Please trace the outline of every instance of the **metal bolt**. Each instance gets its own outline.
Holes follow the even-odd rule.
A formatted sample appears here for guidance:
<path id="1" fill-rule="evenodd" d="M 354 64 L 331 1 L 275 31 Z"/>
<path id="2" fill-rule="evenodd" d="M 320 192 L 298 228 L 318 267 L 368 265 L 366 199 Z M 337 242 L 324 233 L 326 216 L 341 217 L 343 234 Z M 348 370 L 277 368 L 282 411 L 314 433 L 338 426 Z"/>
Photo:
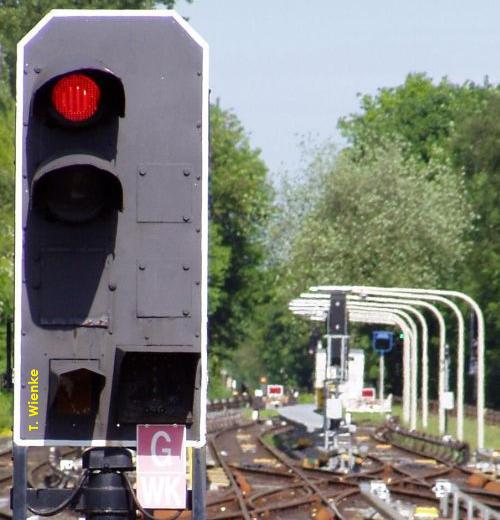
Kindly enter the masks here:
<path id="1" fill-rule="evenodd" d="M 188 222 L 190 221 L 190 217 L 186 216 L 183 216 L 183 220 L 184 222 Z"/>
<path id="2" fill-rule="evenodd" d="M 188 271 L 190 268 L 190 266 L 185 264 L 184 263 L 182 267 L 184 271 Z"/>
<path id="3" fill-rule="evenodd" d="M 184 169 L 183 171 L 183 175 L 187 177 L 189 176 L 191 172 L 187 169 Z"/>
<path id="4" fill-rule="evenodd" d="M 146 266 L 144 265 L 146 264 L 140 263 L 138 267 L 139 267 L 140 270 L 145 270 Z"/>
<path id="5" fill-rule="evenodd" d="M 117 287 L 115 283 L 110 283 L 108 286 L 109 290 L 111 291 L 115 291 Z"/>
<path id="6" fill-rule="evenodd" d="M 141 176 L 145 176 L 146 174 L 146 173 L 145 169 L 141 168 L 139 170 L 139 175 Z"/>
<path id="7" fill-rule="evenodd" d="M 40 66 L 35 66 L 34 68 L 34 72 L 38 74 L 40 73 L 42 69 L 41 68 Z"/>
<path id="8" fill-rule="evenodd" d="M 196 127 L 196 128 L 200 129 L 202 126 L 201 122 L 197 122 Z"/>
<path id="9" fill-rule="evenodd" d="M 183 310 L 182 312 L 183 316 L 189 316 L 189 311 L 187 310 Z"/>

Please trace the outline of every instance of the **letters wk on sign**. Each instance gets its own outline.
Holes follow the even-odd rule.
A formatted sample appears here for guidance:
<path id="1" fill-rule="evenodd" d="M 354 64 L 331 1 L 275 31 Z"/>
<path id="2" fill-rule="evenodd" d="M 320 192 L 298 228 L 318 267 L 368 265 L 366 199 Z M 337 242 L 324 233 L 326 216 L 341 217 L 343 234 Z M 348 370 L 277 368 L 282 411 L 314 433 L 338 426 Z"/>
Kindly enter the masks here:
<path id="1" fill-rule="evenodd" d="M 152 509 L 184 509 L 186 505 L 186 489 L 187 485 L 186 472 L 186 431 L 184 425 L 137 425 L 137 493 L 139 502 L 143 508 Z"/>

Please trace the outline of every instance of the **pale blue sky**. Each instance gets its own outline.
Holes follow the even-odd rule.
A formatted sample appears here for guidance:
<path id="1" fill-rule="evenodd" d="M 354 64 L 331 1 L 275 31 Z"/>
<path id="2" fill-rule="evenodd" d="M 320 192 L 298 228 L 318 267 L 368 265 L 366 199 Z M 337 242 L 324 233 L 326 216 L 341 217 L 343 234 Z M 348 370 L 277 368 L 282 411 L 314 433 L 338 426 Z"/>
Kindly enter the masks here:
<path id="1" fill-rule="evenodd" d="M 357 110 L 359 106 L 358 93 L 375 93 L 379 87 L 400 85 L 409 72 L 426 72 L 435 79 L 445 76 L 458 84 L 468 79 L 481 84 L 486 74 L 493 83 L 500 82 L 500 0 L 312 0 L 308 2 L 296 0 L 194 0 L 193 4 L 178 0 L 177 9 L 210 44 L 212 101 L 219 97 L 222 108 L 233 108 L 250 135 L 252 145 L 261 148 L 263 157 L 272 173 L 284 169 L 294 172 L 299 168 L 299 136 L 309 134 L 320 141 L 330 137 L 340 142 L 336 124 L 338 118 Z"/>

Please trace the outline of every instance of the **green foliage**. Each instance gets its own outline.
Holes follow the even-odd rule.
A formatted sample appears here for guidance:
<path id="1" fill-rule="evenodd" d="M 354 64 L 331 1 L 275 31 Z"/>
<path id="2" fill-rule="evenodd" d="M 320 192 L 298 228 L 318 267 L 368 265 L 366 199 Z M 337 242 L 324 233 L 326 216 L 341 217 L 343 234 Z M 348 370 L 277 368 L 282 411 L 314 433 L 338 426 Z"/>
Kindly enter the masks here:
<path id="1" fill-rule="evenodd" d="M 6 436 L 12 434 L 13 401 L 13 394 L 9 391 L 0 389 L 0 436 Z"/>
<path id="2" fill-rule="evenodd" d="M 469 196 L 476 215 L 475 226 L 471 234 L 471 239 L 474 245 L 469 256 L 469 267 L 465 279 L 466 291 L 474 295 L 481 304 L 485 317 L 487 329 L 487 373 L 489 382 L 497 380 L 500 374 L 500 344 L 498 340 L 500 333 L 500 93 L 489 91 L 486 96 L 481 109 L 463 119 L 458 127 L 451 146 L 453 157 L 457 166 L 464 168 L 468 179 Z M 496 406 L 500 405 L 500 396 L 488 395 L 490 403 Z"/>
<path id="3" fill-rule="evenodd" d="M 480 105 L 485 89 L 470 83 L 461 86 L 450 83 L 445 77 L 437 86 L 424 74 L 409 74 L 403 85 L 392 88 L 381 88 L 376 96 L 365 95 L 361 97 L 361 114 L 353 114 L 340 120 L 338 125 L 343 134 L 352 143 L 359 147 L 363 147 L 380 138 L 395 137 L 408 143 L 409 147 L 407 151 L 418 158 L 428 161 L 433 154 L 433 147 L 440 147 L 453 132 L 457 120 L 472 112 Z"/>
<path id="4" fill-rule="evenodd" d="M 298 399 L 298 403 L 301 404 L 312 404 L 315 402 L 315 398 L 314 394 L 310 393 L 300 393 Z"/>
<path id="5" fill-rule="evenodd" d="M 208 397 L 209 400 L 229 398 L 232 397 L 232 391 L 225 386 L 222 375 L 216 366 L 212 363 L 209 376 Z"/>
<path id="6" fill-rule="evenodd" d="M 211 159 L 210 214 L 211 220 L 210 251 L 209 334 L 213 360 L 227 357 L 248 334 L 255 308 L 263 296 L 263 263 L 265 258 L 264 229 L 271 210 L 272 190 L 266 179 L 267 171 L 258 151 L 251 148 L 242 126 L 234 114 L 213 106 L 211 112 Z"/>
<path id="7" fill-rule="evenodd" d="M 6 97 L 4 103 L 0 110 L 0 227 L 1 231 L 0 236 L 0 324 L 4 321 L 5 317 L 13 315 L 13 266 L 14 244 L 14 103 Z"/>
<path id="8" fill-rule="evenodd" d="M 288 269 L 296 293 L 312 284 L 347 284 L 401 286 L 450 286 L 463 266 L 462 261 L 468 249 L 462 238 L 469 228 L 470 215 L 465 197 L 462 179 L 445 163 L 432 161 L 425 163 L 406 156 L 405 146 L 393 141 L 374 145 L 359 155 L 357 149 L 345 150 L 337 156 L 330 156 L 328 147 L 313 160 L 309 169 L 309 196 L 315 195 L 316 205 L 293 238 L 293 243 Z"/>
<path id="9" fill-rule="evenodd" d="M 248 336 L 243 340 L 240 348 L 235 354 L 231 368 L 235 374 L 240 375 L 247 385 L 254 388 L 259 386 L 259 376 L 267 376 L 269 383 L 280 384 L 296 388 L 303 388 L 310 387 L 313 368 L 313 357 L 308 354 L 308 343 L 311 326 L 303 320 L 297 320 L 287 309 L 287 303 L 288 299 L 280 289 L 278 280 L 273 278 L 272 283 L 265 284 L 268 288 L 267 301 L 257 306 L 252 325 L 248 330 Z"/>
<path id="10" fill-rule="evenodd" d="M 295 186 L 285 186 L 286 191 L 281 197 L 280 216 L 275 219 L 270 235 L 278 250 L 274 256 L 278 274 L 276 284 L 279 288 L 268 315 L 268 322 L 263 325 L 261 357 L 268 372 L 276 373 L 283 369 L 285 377 L 281 382 L 295 384 L 302 387 L 310 386 L 313 360 L 308 354 L 307 340 L 312 328 L 307 320 L 293 317 L 286 310 L 287 302 L 312 285 L 328 284 L 435 287 L 454 287 L 464 268 L 469 246 L 467 237 L 471 230 L 471 211 L 466 198 L 464 177 L 454 170 L 443 149 L 434 148 L 428 163 L 416 157 L 408 150 L 409 145 L 400 139 L 376 138 L 368 135 L 366 141 L 339 152 L 330 142 L 315 148 L 305 177 Z M 362 335 L 352 343 L 361 346 Z M 352 328 L 353 338 L 357 329 Z"/>
<path id="11" fill-rule="evenodd" d="M 223 243 L 223 238 L 221 234 L 220 228 L 212 219 L 209 224 L 209 235 L 210 239 L 209 244 L 209 284 L 210 288 L 209 299 L 209 316 L 215 313 L 225 298 L 224 289 L 225 280 L 229 269 L 231 257 L 231 246 Z"/>

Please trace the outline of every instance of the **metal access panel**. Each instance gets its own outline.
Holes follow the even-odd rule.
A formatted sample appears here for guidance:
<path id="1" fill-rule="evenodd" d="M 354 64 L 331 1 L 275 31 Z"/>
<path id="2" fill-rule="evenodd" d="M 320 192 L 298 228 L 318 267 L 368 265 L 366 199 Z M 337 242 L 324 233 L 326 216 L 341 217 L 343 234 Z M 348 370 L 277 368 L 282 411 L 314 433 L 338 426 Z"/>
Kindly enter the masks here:
<path id="1" fill-rule="evenodd" d="M 17 89 L 15 394 L 14 441 L 21 445 L 100 445 L 135 446 L 136 424 L 186 424 L 187 446 L 199 447 L 205 443 L 207 368 L 206 350 L 208 191 L 208 46 L 182 18 L 174 11 L 76 11 L 56 10 L 47 15 L 19 44 Z M 99 109 L 87 123 L 67 124 L 54 110 L 55 84 L 75 72 L 89 77 L 100 86 Z"/>

